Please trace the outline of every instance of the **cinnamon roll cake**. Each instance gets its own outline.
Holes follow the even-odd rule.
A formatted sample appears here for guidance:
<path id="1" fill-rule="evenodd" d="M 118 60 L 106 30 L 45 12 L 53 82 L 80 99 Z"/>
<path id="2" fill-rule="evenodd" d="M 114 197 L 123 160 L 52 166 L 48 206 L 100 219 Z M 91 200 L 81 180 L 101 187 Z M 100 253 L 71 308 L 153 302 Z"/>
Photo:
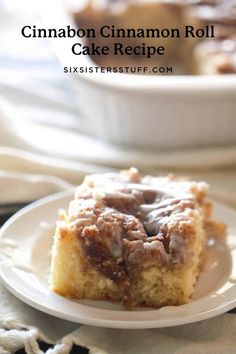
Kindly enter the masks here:
<path id="1" fill-rule="evenodd" d="M 56 228 L 52 252 L 51 275 L 51 289 L 62 296 L 79 299 L 107 300 L 114 302 L 122 302 L 126 308 L 133 308 L 141 306 L 158 307 L 166 305 L 180 305 L 188 302 L 193 294 L 205 254 L 208 230 L 220 235 L 225 234 L 225 226 L 221 223 L 216 223 L 211 220 L 211 213 L 212 205 L 207 199 L 208 185 L 203 182 L 196 182 L 172 176 L 162 177 L 141 176 L 136 169 L 132 168 L 127 171 L 122 171 L 118 174 L 114 173 L 87 176 L 84 181 L 76 190 L 75 197 L 71 202 L 67 212 L 62 212 Z"/>
<path id="2" fill-rule="evenodd" d="M 200 75 L 225 74 L 236 74 L 236 56 L 235 52 L 236 40 L 236 0 L 121 0 L 104 0 L 100 2 L 93 0 L 84 0 L 82 6 L 72 14 L 78 28 L 94 27 L 98 34 L 95 41 L 98 46 L 108 45 L 113 46 L 116 40 L 126 46 L 132 46 L 141 45 L 145 42 L 148 46 L 162 46 L 166 48 L 164 56 L 154 56 L 150 58 L 134 55 L 97 55 L 91 57 L 100 66 L 110 67 L 123 66 L 146 66 L 151 69 L 154 65 L 174 65 L 174 74 L 196 74 Z M 156 29 L 175 28 L 179 30 L 181 34 L 180 38 L 173 38 L 169 37 L 155 38 L 148 36 L 144 38 L 135 37 L 123 38 L 114 38 L 110 36 L 104 38 L 99 34 L 99 30 L 103 25 L 125 29 Z M 192 27 L 196 30 L 214 26 L 214 38 L 191 36 L 184 38 L 184 29 L 186 25 Z M 90 46 L 94 39 L 86 38 L 86 44 Z"/>

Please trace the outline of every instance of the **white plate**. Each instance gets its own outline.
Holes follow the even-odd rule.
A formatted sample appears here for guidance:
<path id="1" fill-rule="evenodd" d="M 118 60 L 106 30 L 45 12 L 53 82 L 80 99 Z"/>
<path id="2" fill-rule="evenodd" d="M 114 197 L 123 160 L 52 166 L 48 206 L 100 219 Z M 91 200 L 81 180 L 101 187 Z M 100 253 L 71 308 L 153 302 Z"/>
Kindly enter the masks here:
<path id="1" fill-rule="evenodd" d="M 10 219 L 3 227 L 1 231 L 1 275 L 4 285 L 17 297 L 28 304 L 44 312 L 67 320 L 90 325 L 117 328 L 152 328 L 172 326 L 193 322 L 216 316 L 236 307 L 236 211 L 216 202 L 214 216 L 215 217 L 226 222 L 230 228 L 226 243 L 220 240 L 210 240 L 208 252 L 208 257 L 198 282 L 196 292 L 191 302 L 180 306 L 167 306 L 160 309 L 139 309 L 135 311 L 126 311 L 121 305 L 100 301 L 76 301 L 64 298 L 50 291 L 48 287 L 48 279 L 50 259 L 50 251 L 54 226 L 57 219 L 57 212 L 59 208 L 66 207 L 71 197 L 68 193 L 58 194 L 41 200 L 23 209 Z"/>

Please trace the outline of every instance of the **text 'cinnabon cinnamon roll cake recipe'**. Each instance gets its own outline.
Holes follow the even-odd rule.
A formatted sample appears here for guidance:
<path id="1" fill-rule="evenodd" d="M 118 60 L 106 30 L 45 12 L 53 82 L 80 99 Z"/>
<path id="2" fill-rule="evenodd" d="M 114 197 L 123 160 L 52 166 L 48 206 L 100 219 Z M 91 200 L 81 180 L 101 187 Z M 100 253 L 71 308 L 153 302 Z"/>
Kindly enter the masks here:
<path id="1" fill-rule="evenodd" d="M 114 302 L 121 302 L 128 308 L 142 306 L 159 307 L 165 305 L 178 305 L 186 303 L 191 299 L 202 265 L 203 260 L 207 255 L 206 248 L 208 233 L 222 235 L 226 232 L 224 224 L 211 221 L 211 214 L 212 204 L 207 199 L 208 185 L 203 182 L 196 182 L 172 176 L 162 177 L 141 176 L 136 169 L 132 168 L 130 170 L 100 175 L 90 175 L 85 178 L 83 183 L 77 188 L 74 200 L 71 201 L 67 212 L 61 212 L 59 220 L 57 224 L 52 252 L 51 275 L 51 289 L 62 296 L 79 299 L 108 300 Z"/>

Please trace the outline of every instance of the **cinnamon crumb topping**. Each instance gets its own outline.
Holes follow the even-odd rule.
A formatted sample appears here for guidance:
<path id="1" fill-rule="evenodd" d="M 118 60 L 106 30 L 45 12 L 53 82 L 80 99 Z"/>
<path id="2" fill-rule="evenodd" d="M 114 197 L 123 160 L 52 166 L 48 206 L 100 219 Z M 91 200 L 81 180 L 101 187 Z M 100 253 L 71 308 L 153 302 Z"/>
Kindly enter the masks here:
<path id="1" fill-rule="evenodd" d="M 77 190 L 75 199 L 71 204 L 69 210 L 69 219 L 76 231 L 81 242 L 84 254 L 95 268 L 115 282 L 127 284 L 128 280 L 126 273 L 129 268 L 139 264 L 143 259 L 148 259 L 152 262 L 161 262 L 166 265 L 181 264 L 187 261 L 185 249 L 194 234 L 193 218 L 200 218 L 198 203 L 207 191 L 207 184 L 193 184 L 185 180 L 179 180 L 173 177 L 160 178 L 150 177 L 141 178 L 136 170 L 122 172 L 120 175 L 116 174 L 97 175 L 89 176 Z"/>

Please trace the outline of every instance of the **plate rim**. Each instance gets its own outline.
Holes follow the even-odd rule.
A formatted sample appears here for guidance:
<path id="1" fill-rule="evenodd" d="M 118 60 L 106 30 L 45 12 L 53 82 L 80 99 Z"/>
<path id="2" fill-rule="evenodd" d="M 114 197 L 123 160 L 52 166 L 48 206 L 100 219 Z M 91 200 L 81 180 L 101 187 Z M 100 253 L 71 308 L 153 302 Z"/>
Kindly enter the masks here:
<path id="1" fill-rule="evenodd" d="M 113 319 L 95 318 L 80 316 L 80 314 L 71 315 L 60 309 L 59 310 L 55 310 L 44 304 L 31 299 L 21 291 L 18 286 L 15 288 L 11 281 L 7 276 L 6 268 L 11 271 L 11 268 L 5 266 L 0 261 L 0 275 L 2 283 L 12 294 L 25 303 L 38 310 L 58 318 L 82 324 L 108 328 L 133 329 L 162 328 L 188 324 L 212 318 L 222 314 L 232 309 L 236 306 L 236 299 L 231 301 L 226 302 L 216 308 L 208 309 L 198 313 L 189 314 L 183 317 L 179 317 L 176 319 L 161 319 L 137 321 L 138 320 L 121 320 Z M 73 195 L 73 190 L 69 191 L 63 191 L 40 199 L 30 204 L 19 211 L 10 218 L 3 226 L 0 231 L 0 241 L 8 229 L 14 222 L 41 206 L 63 200 Z M 222 203 L 213 201 L 214 203 L 224 208 L 226 212 L 232 212 L 236 214 L 236 210 Z M 48 290 L 52 296 L 69 301 L 70 300 L 63 297 Z M 145 313 L 150 312 L 145 310 L 138 313 Z M 153 311 L 158 311 L 158 309 L 154 309 Z"/>

